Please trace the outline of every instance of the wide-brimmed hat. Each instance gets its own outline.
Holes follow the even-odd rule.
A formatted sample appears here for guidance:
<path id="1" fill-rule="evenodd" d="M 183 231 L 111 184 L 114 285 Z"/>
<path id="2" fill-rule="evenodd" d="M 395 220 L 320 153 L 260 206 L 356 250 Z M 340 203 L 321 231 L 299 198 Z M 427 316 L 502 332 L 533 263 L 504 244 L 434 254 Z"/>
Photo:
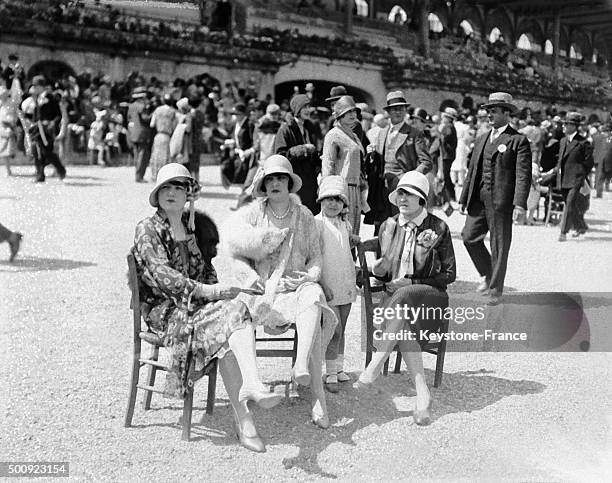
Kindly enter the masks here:
<path id="1" fill-rule="evenodd" d="M 139 86 L 134 89 L 131 97 L 134 99 L 143 98 L 147 96 L 147 91 L 146 87 L 142 86 Z"/>
<path id="2" fill-rule="evenodd" d="M 338 175 L 329 175 L 322 179 L 318 189 L 318 197 L 316 201 L 319 202 L 325 198 L 334 197 L 340 197 L 347 207 L 349 203 L 347 193 L 347 184 L 344 178 Z"/>
<path id="3" fill-rule="evenodd" d="M 297 116 L 302 109 L 307 106 L 310 105 L 311 101 L 307 95 L 303 94 L 296 94 L 290 101 L 290 108 L 294 116 Z"/>
<path id="4" fill-rule="evenodd" d="M 333 115 L 336 120 L 351 111 L 355 111 L 359 112 L 360 110 L 356 105 L 353 98 L 347 95 L 339 98 L 335 104 L 333 110 Z"/>
<path id="5" fill-rule="evenodd" d="M 563 119 L 563 123 L 569 123 L 577 125 L 579 125 L 583 124 L 584 120 L 584 118 L 580 113 L 576 112 L 568 112 L 564 120 Z"/>
<path id="6" fill-rule="evenodd" d="M 347 92 L 345 87 L 341 85 L 339 86 L 335 86 L 330 89 L 330 97 L 326 98 L 325 101 L 329 103 L 337 100 L 341 97 L 347 95 Z"/>
<path id="7" fill-rule="evenodd" d="M 407 102 L 403 92 L 398 90 L 399 91 L 393 91 L 387 94 L 386 99 L 387 105 L 382 108 L 386 110 L 393 107 L 407 107 L 411 104 Z"/>
<path id="8" fill-rule="evenodd" d="M 276 154 L 271 156 L 264 161 L 262 170 L 253 183 L 254 186 L 253 193 L 256 197 L 266 197 L 267 193 L 263 189 L 264 181 L 266 176 L 274 174 L 284 174 L 289 176 L 293 181 L 291 189 L 289 190 L 292 194 L 298 192 L 302 186 L 302 181 L 300 177 L 294 173 L 290 162 L 286 157 L 278 154 Z"/>
<path id="9" fill-rule="evenodd" d="M 170 163 L 163 166 L 158 172 L 156 184 L 150 194 L 149 199 L 151 206 L 155 207 L 159 207 L 158 196 L 158 191 L 165 185 L 174 180 L 184 181 L 188 183 L 190 187 L 190 191 L 197 189 L 198 185 L 197 181 L 192 176 L 188 170 L 184 165 L 177 163 Z"/>
<path id="10" fill-rule="evenodd" d="M 389 194 L 388 199 L 393 205 L 397 206 L 397 191 L 400 189 L 415 195 L 427 202 L 429 191 L 429 181 L 425 175 L 417 171 L 409 171 L 401 177 L 395 190 Z"/>
<path id="11" fill-rule="evenodd" d="M 458 114 L 457 110 L 451 107 L 446 107 L 442 113 L 441 112 L 442 117 L 446 117 L 454 121 L 458 119 Z"/>
<path id="12" fill-rule="evenodd" d="M 495 92 L 491 94 L 490 93 L 487 103 L 484 103 L 482 107 L 486 109 L 499 106 L 509 109 L 513 113 L 517 112 L 518 110 L 517 106 L 513 102 L 513 98 L 511 94 L 503 92 Z"/>

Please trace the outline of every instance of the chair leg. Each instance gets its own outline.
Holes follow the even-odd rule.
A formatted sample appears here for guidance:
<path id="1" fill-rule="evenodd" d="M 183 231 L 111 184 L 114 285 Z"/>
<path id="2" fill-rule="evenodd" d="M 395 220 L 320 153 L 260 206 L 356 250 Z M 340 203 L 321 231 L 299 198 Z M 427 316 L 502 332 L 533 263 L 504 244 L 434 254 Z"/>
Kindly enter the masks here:
<path id="1" fill-rule="evenodd" d="M 396 359 L 394 371 L 395 374 L 399 374 L 400 372 L 402 359 L 401 352 L 398 347 L 396 354 Z"/>
<path id="2" fill-rule="evenodd" d="M 446 340 L 442 340 L 444 341 L 440 342 L 436 359 L 436 367 L 434 381 L 434 386 L 435 388 L 439 387 L 442 381 L 444 361 L 445 360 L 446 344 Z"/>
<path id="3" fill-rule="evenodd" d="M 183 427 L 182 430 L 182 440 L 186 441 L 190 441 L 190 435 L 192 414 L 193 404 L 193 397 L 194 393 L 193 386 L 189 387 L 188 385 L 184 401 L 182 420 Z"/>
<path id="4" fill-rule="evenodd" d="M 137 386 L 139 381 L 140 361 L 139 363 L 140 353 L 140 340 L 134 342 L 135 343 L 130 383 L 128 402 L 124 422 L 124 427 L 130 427 L 132 420 L 135 407 L 137 392 Z"/>
<path id="5" fill-rule="evenodd" d="M 297 355 L 298 335 L 297 332 L 297 328 L 295 329 L 294 338 L 292 352 L 293 352 L 292 357 L 292 368 L 295 364 Z"/>
<path id="6" fill-rule="evenodd" d="M 155 381 L 156 377 L 157 367 L 153 366 L 149 366 L 148 380 L 147 385 L 154 386 Z M 151 401 L 153 392 L 146 391 L 145 396 L 143 402 L 143 406 L 144 410 L 150 409 Z M 151 360 L 157 361 L 159 356 L 159 347 L 155 346 L 151 356 Z"/>
<path id="7" fill-rule="evenodd" d="M 218 369 L 217 364 L 218 364 L 216 359 L 212 364 L 212 366 L 208 374 L 208 386 L 207 397 L 206 414 L 211 415 L 213 412 L 216 396 L 216 384 Z"/>

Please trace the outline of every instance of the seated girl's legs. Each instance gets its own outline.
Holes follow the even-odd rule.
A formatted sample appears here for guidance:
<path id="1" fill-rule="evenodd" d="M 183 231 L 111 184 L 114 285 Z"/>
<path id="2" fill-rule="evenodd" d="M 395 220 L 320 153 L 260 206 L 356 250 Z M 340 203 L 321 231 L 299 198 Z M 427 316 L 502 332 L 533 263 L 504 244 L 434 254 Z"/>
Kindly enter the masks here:
<path id="1" fill-rule="evenodd" d="M 398 342 L 386 336 L 391 333 L 401 334 L 404 329 L 411 329 L 413 333 L 418 334 L 419 329 L 435 329 L 439 322 L 431 313 L 426 319 L 422 318 L 413 322 L 400 317 L 395 317 L 385 320 L 386 324 L 380 341 L 375 341 L 377 352 L 373 354 L 372 360 L 359 378 L 363 383 L 371 383 L 378 377 L 383 365 Z M 399 307 L 401 310 L 395 312 L 396 316 L 404 313 L 403 307 L 426 308 L 430 307 L 442 309 L 448 305 L 448 298 L 447 294 L 427 285 L 418 284 L 404 287 L 395 292 L 385 305 L 385 307 Z M 423 375 L 421 349 L 417 340 L 403 340 L 402 345 L 402 352 L 408 355 L 404 357 L 413 378 L 418 374 Z M 419 377 L 419 385 L 422 390 L 421 377 Z"/>
<path id="2" fill-rule="evenodd" d="M 316 303 L 322 301 L 323 293 L 321 287 L 316 284 L 308 284 L 308 285 L 300 287 L 298 297 L 297 306 L 297 313 L 295 322 L 298 335 L 298 340 L 296 360 L 294 368 L 294 375 L 297 382 L 301 384 L 306 385 L 310 382 L 310 378 L 308 370 L 311 353 L 313 349 L 314 342 L 321 328 L 321 310 Z"/>

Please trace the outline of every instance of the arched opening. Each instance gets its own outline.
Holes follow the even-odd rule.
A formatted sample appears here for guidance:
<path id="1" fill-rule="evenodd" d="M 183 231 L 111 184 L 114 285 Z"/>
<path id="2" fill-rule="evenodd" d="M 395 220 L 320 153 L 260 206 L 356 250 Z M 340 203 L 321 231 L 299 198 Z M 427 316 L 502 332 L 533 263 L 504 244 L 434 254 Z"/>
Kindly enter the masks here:
<path id="1" fill-rule="evenodd" d="M 523 33 L 519 38 L 517 42 L 517 47 L 521 49 L 530 51 L 533 50 L 532 43 L 529 37 L 526 33 Z"/>
<path id="2" fill-rule="evenodd" d="M 367 17 L 368 17 L 369 11 L 369 6 L 367 0 L 355 0 L 355 4 L 358 16 Z"/>
<path id="3" fill-rule="evenodd" d="M 443 32 L 444 28 L 444 27 L 440 19 L 435 13 L 431 12 L 430 12 L 428 16 L 429 28 L 430 31 L 435 33 L 439 33 Z"/>
<path id="4" fill-rule="evenodd" d="M 313 94 L 316 104 L 326 107 L 328 107 L 324 101 L 329 95 L 331 88 L 340 84 L 338 82 L 332 81 L 301 79 L 299 80 L 283 82 L 275 86 L 274 95 L 274 99 L 279 104 L 284 101 L 289 101 L 294 94 L 296 86 L 300 93 L 305 93 L 306 84 L 311 83 L 315 86 Z M 353 97 L 356 103 L 363 102 L 367 103 L 371 106 L 374 106 L 374 98 L 367 92 L 357 87 L 343 84 L 347 90 L 347 94 Z"/>
<path id="5" fill-rule="evenodd" d="M 547 39 L 545 43 L 544 49 L 544 53 L 548 55 L 553 55 L 554 51 L 554 48 L 552 43 L 551 40 Z"/>
<path id="6" fill-rule="evenodd" d="M 597 50 L 598 49 L 594 49 L 593 52 L 592 57 L 591 59 L 592 63 L 597 64 L 599 59 L 599 54 Z"/>
<path id="7" fill-rule="evenodd" d="M 27 74 L 28 79 L 30 79 L 36 75 L 43 75 L 52 83 L 60 79 L 70 76 L 76 76 L 74 69 L 64 62 L 55 60 L 41 60 L 43 61 L 36 62 L 29 70 Z"/>
<path id="8" fill-rule="evenodd" d="M 465 19 L 460 22 L 459 26 L 462 30 L 465 36 L 469 36 L 474 34 L 474 30 L 471 24 L 468 20 Z"/>
<path id="9" fill-rule="evenodd" d="M 407 22 L 408 16 L 406 12 L 403 8 L 396 4 L 390 11 L 388 16 L 388 20 L 393 23 L 399 24 L 403 24 Z"/>
<path id="10" fill-rule="evenodd" d="M 579 47 L 575 44 L 570 45 L 569 58 L 572 59 L 581 60 L 582 58 L 583 57 Z"/>
<path id="11" fill-rule="evenodd" d="M 503 40 L 503 37 L 501 31 L 498 27 L 494 27 L 491 31 L 488 37 L 489 41 L 489 42 L 494 43 L 501 39 Z"/>

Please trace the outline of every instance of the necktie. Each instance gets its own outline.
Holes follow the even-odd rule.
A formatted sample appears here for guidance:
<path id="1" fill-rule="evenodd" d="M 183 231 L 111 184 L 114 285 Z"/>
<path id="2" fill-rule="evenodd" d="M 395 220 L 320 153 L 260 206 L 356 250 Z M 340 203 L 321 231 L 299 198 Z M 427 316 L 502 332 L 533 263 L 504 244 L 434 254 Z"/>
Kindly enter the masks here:
<path id="1" fill-rule="evenodd" d="M 401 277 L 408 275 L 412 275 L 414 271 L 413 262 L 413 255 L 414 251 L 413 247 L 415 238 L 414 235 L 417 227 L 415 223 L 409 221 L 404 228 L 406 232 L 403 251 L 402 252 L 399 271 L 397 275 Z"/>

